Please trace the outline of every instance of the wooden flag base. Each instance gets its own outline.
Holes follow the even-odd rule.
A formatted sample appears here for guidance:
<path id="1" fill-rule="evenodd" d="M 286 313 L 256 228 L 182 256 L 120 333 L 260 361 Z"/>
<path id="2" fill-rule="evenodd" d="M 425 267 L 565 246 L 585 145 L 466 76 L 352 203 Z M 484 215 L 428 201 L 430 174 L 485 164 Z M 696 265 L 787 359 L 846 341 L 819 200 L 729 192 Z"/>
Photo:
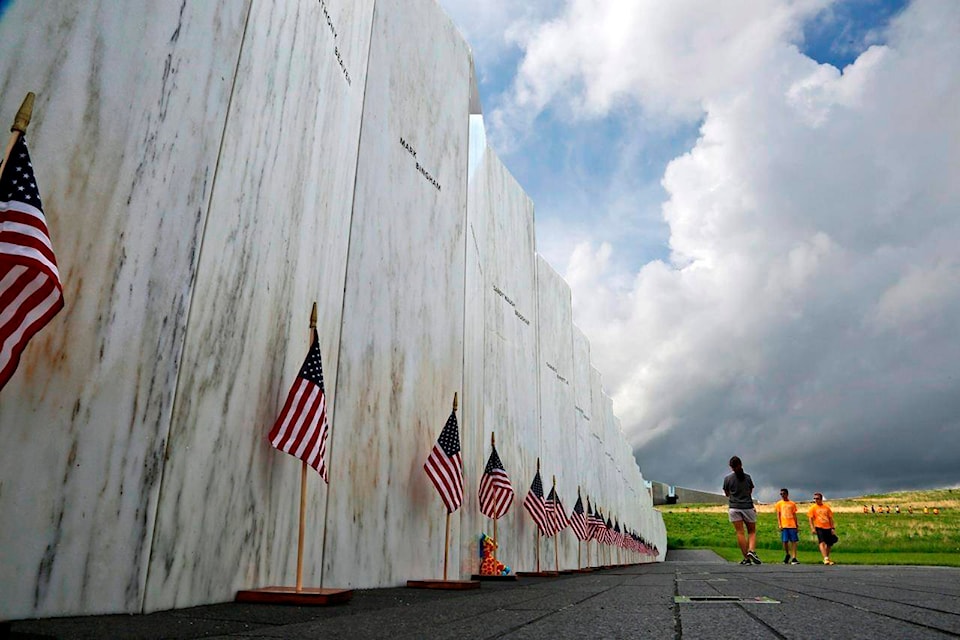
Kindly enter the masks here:
<path id="1" fill-rule="evenodd" d="M 287 586 L 270 586 L 265 588 L 237 591 L 235 602 L 266 604 L 280 604 L 304 606 L 326 606 L 347 603 L 352 597 L 353 589 L 310 588 L 306 586 L 299 591 L 295 587 Z"/>
<path id="2" fill-rule="evenodd" d="M 518 572 L 517 575 L 521 577 L 557 577 L 559 574 L 555 571 L 534 571 L 532 572 Z"/>
<path id="3" fill-rule="evenodd" d="M 466 590 L 480 588 L 480 582 L 477 580 L 444 580 L 437 579 L 433 580 L 407 580 L 407 588 L 437 589 L 442 590 Z"/>
<path id="4" fill-rule="evenodd" d="M 493 575 L 473 574 L 471 577 L 472 580 L 489 581 L 515 581 L 518 579 L 516 574 L 500 575 Z"/>
<path id="5" fill-rule="evenodd" d="M 577 573 L 590 573 L 594 571 L 596 569 L 590 568 L 581 568 L 583 569 L 578 569 L 573 572 Z"/>

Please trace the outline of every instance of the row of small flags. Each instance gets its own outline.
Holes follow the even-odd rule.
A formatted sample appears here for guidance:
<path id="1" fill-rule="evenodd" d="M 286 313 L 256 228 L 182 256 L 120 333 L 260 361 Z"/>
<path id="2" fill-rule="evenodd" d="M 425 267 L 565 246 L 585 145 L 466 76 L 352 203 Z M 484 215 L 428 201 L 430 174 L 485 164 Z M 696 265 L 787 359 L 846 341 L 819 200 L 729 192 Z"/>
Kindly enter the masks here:
<path id="1" fill-rule="evenodd" d="M 273 447 L 301 459 L 320 473 L 325 482 L 329 482 L 326 454 L 329 425 L 326 417 L 324 385 L 318 335 L 314 329 L 308 354 L 289 392 L 283 408 L 268 435 L 268 440 Z M 583 541 L 596 540 L 601 543 L 650 552 L 653 548 L 643 538 L 620 527 L 619 522 L 604 519 L 598 508 L 595 512 L 588 499 L 586 512 L 580 495 L 569 518 L 554 485 L 545 499 L 539 467 L 523 504 L 543 536 L 553 536 L 569 526 L 578 539 Z M 452 513 L 462 505 L 464 496 L 463 465 L 455 406 L 423 466 L 448 512 Z M 497 520 L 512 506 L 515 492 L 494 444 L 482 475 L 478 495 L 481 514 Z"/>
<path id="2" fill-rule="evenodd" d="M 28 341 L 64 307 L 63 290 L 23 132 L 17 137 L 0 175 L 0 390 L 13 375 Z M 303 460 L 329 482 L 326 452 L 329 433 L 318 333 L 313 329 L 311 346 L 283 407 L 267 437 L 272 447 Z M 569 519 L 554 486 L 545 499 L 539 467 L 523 504 L 543 536 L 553 536 L 569 526 L 579 540 L 592 540 L 638 550 L 653 550 L 640 536 L 622 529 L 589 505 L 585 513 L 580 496 Z M 463 502 L 463 468 L 455 406 L 424 466 L 449 513 L 457 510 Z M 498 519 L 508 511 L 514 499 L 514 490 L 494 445 L 482 476 L 479 491 L 480 510 L 487 517 Z"/>

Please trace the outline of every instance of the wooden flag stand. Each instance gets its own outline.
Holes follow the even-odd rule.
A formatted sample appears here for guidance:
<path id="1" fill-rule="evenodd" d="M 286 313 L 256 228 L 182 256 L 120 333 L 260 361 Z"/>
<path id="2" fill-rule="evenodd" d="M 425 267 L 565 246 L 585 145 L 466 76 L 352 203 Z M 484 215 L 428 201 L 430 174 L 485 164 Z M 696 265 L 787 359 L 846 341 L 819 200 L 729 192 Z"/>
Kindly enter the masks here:
<path id="1" fill-rule="evenodd" d="M 304 606 L 324 606 L 347 603 L 352 597 L 353 589 L 336 589 L 317 587 L 303 587 L 302 581 L 303 569 L 303 554 L 305 534 L 305 519 L 308 463 L 302 459 L 300 491 L 299 524 L 297 555 L 296 586 L 270 586 L 257 589 L 243 590 L 238 591 L 235 598 L 236 602 L 267 604 L 280 604 Z M 311 342 L 317 321 L 317 305 L 314 301 L 311 314 L 310 325 Z"/>
<path id="2" fill-rule="evenodd" d="M 477 580 L 448 580 L 448 573 L 449 542 L 450 534 L 450 521 L 452 513 L 449 510 L 446 515 L 446 526 L 444 550 L 444 557 L 443 580 L 407 580 L 407 588 L 419 588 L 449 590 L 466 590 L 479 588 L 481 583 Z M 453 412 L 455 413 L 457 409 L 457 395 L 455 391 L 453 402 Z"/>
<path id="3" fill-rule="evenodd" d="M 486 575 L 477 573 L 479 574 L 471 574 L 471 580 L 492 581 L 516 581 L 518 578 L 516 573 L 505 575 Z M 493 518 L 493 539 L 495 544 L 499 545 L 499 540 L 497 530 L 498 518 Z M 491 432 L 491 446 L 495 447 L 495 433 Z"/>

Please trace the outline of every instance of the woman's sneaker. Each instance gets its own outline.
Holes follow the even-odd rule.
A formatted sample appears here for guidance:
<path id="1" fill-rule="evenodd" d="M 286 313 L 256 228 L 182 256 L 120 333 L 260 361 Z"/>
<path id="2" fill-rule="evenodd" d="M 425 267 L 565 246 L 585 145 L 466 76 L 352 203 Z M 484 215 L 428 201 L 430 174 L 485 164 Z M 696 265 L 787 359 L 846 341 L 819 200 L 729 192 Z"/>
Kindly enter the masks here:
<path id="1" fill-rule="evenodd" d="M 824 565 L 833 565 L 836 563 L 828 558 L 825 558 L 823 562 Z"/>
<path id="2" fill-rule="evenodd" d="M 795 557 L 791 559 L 790 564 L 793 565 L 798 565 L 800 564 L 797 558 Z"/>
<path id="3" fill-rule="evenodd" d="M 747 555 L 747 559 L 754 564 L 759 565 L 763 563 L 754 551 L 748 551 Z"/>
<path id="4" fill-rule="evenodd" d="M 786 554 L 784 557 L 783 562 L 784 564 L 788 564 L 789 563 L 791 558 L 789 554 Z"/>
<path id="5" fill-rule="evenodd" d="M 752 565 L 752 562 L 747 558 L 745 558 L 738 564 L 743 565 L 748 565 L 746 566 Z"/>

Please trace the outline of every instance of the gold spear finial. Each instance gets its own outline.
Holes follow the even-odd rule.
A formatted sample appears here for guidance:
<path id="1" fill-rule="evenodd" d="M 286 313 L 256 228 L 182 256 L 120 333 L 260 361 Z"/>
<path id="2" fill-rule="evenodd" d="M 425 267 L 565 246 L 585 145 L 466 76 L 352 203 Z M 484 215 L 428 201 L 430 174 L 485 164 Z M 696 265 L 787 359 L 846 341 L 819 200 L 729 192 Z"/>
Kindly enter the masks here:
<path id="1" fill-rule="evenodd" d="M 457 409 L 458 405 L 457 395 L 457 392 L 455 392 L 453 402 L 453 409 L 454 413 Z"/>
<path id="2" fill-rule="evenodd" d="M 494 446 L 495 446 L 495 433 L 493 432 L 491 432 L 491 445 Z"/>
<path id="3" fill-rule="evenodd" d="M 17 113 L 13 124 L 10 130 L 25 133 L 28 126 L 31 120 L 35 97 L 34 92 L 28 92 L 20 108 Z"/>
<path id="4" fill-rule="evenodd" d="M 317 309 L 317 304 L 314 300 L 312 308 L 310 319 L 310 328 L 316 328 L 317 324 L 317 316 L 318 318 Z"/>

